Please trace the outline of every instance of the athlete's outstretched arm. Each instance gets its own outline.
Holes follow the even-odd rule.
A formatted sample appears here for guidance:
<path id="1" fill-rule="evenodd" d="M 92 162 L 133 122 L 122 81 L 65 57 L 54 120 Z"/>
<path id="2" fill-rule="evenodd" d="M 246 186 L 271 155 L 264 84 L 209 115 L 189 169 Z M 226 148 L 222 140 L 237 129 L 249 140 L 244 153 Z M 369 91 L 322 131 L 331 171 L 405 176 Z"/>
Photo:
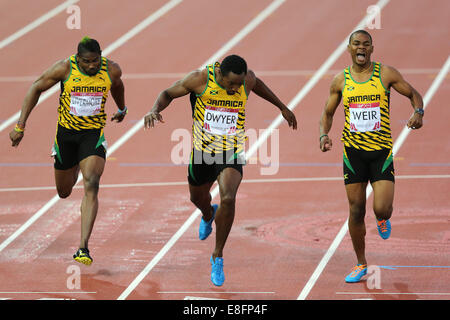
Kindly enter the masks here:
<path id="1" fill-rule="evenodd" d="M 156 121 L 164 123 L 163 119 L 160 113 L 166 108 L 168 107 L 172 100 L 186 95 L 192 92 L 195 92 L 199 88 L 203 88 L 206 84 L 207 75 L 205 70 L 201 71 L 197 70 L 192 72 L 187 75 L 182 79 L 177 81 L 171 86 L 160 93 L 157 98 L 151 110 L 144 118 L 144 129 L 150 128 L 154 127 Z"/>
<path id="2" fill-rule="evenodd" d="M 331 129 L 334 115 L 336 110 L 340 103 L 342 97 L 342 93 L 344 78 L 344 73 L 342 72 L 336 75 L 331 84 L 329 96 L 325 105 L 319 124 L 320 134 L 319 138 L 320 142 L 320 149 L 324 152 L 331 150 L 332 146 L 332 140 L 328 136 L 328 134 Z"/>
<path id="3" fill-rule="evenodd" d="M 268 101 L 280 109 L 282 115 L 288 123 L 290 127 L 292 127 L 295 131 L 297 128 L 297 121 L 295 116 L 293 112 L 285 106 L 285 105 L 272 91 L 262 80 L 257 77 L 252 70 L 248 70 L 246 78 L 246 86 L 249 91 L 253 91 L 255 94 Z"/>
<path id="4" fill-rule="evenodd" d="M 18 146 L 24 135 L 23 131 L 26 125 L 26 122 L 31 112 L 36 105 L 42 92 L 47 90 L 60 81 L 64 81 L 69 73 L 70 71 L 70 64 L 67 59 L 59 61 L 43 73 L 30 87 L 25 97 L 22 105 L 21 112 L 16 128 L 11 131 L 9 135 L 14 147 Z"/>
<path id="5" fill-rule="evenodd" d="M 108 61 L 108 70 L 112 81 L 111 88 L 111 94 L 117 106 L 120 111 L 113 114 L 111 121 L 115 120 L 120 123 L 124 118 L 127 113 L 125 102 L 125 96 L 124 92 L 125 90 L 123 82 L 121 78 L 122 72 L 120 66 L 116 63 L 112 61 Z"/>
<path id="6" fill-rule="evenodd" d="M 417 90 L 412 87 L 395 68 L 389 66 L 383 65 L 381 70 L 381 74 L 384 82 L 390 87 L 394 88 L 397 92 L 406 97 L 410 99 L 411 104 L 415 111 L 413 115 L 409 120 L 407 124 L 408 128 L 417 129 L 421 128 L 423 124 L 422 119 L 424 115 L 417 112 L 418 109 L 423 109 L 423 101 L 422 97 Z"/>

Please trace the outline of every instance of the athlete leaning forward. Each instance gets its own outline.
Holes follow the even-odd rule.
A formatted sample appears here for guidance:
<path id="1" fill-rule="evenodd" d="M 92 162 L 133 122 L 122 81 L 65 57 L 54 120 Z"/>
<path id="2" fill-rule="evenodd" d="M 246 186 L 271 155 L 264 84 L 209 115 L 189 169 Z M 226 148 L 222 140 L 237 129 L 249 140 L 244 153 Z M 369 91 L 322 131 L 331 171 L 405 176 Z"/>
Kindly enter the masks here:
<path id="1" fill-rule="evenodd" d="M 207 66 L 203 69 L 194 71 L 165 90 L 160 93 L 151 111 L 145 116 L 144 121 L 145 128 L 153 128 L 156 122 L 164 122 L 160 113 L 170 104 L 173 99 L 190 94 L 193 122 L 192 130 L 193 138 L 193 148 L 188 169 L 188 177 L 190 196 L 191 201 L 202 213 L 199 229 L 199 240 L 205 240 L 212 231 L 212 224 L 215 220 L 216 230 L 216 237 L 215 248 L 210 258 L 211 266 L 211 280 L 215 286 L 220 286 L 224 283 L 225 277 L 223 269 L 223 250 L 234 220 L 236 196 L 243 175 L 245 132 L 245 110 L 248 97 L 251 91 L 279 108 L 283 117 L 294 130 L 298 127 L 295 116 L 280 100 L 251 70 L 247 70 L 247 65 L 244 59 L 236 55 L 229 55 L 221 63 L 217 62 Z M 216 179 L 219 186 L 220 204 L 211 205 L 210 190 Z"/>
<path id="2" fill-rule="evenodd" d="M 77 53 L 66 59 L 57 62 L 40 76 L 32 85 L 25 97 L 18 122 L 10 134 L 12 146 L 17 147 L 24 136 L 26 123 L 31 112 L 36 105 L 42 92 L 46 91 L 56 84 L 60 82 L 61 90 L 59 101 L 57 129 L 52 151 L 54 159 L 54 172 L 56 188 L 60 198 L 67 198 L 71 193 L 81 171 L 84 187 L 84 195 L 81 205 L 81 235 L 79 248 L 73 257 L 76 261 L 90 266 L 93 260 L 88 249 L 88 242 L 91 234 L 98 209 L 98 195 L 100 178 L 104 170 L 107 146 L 104 134 L 107 116 L 105 112 L 105 104 L 110 90 L 118 109 L 110 121 L 122 122 L 127 112 L 124 100 L 124 85 L 121 79 L 121 70 L 118 64 L 102 56 L 99 43 L 94 39 L 85 36 L 78 45 Z"/>

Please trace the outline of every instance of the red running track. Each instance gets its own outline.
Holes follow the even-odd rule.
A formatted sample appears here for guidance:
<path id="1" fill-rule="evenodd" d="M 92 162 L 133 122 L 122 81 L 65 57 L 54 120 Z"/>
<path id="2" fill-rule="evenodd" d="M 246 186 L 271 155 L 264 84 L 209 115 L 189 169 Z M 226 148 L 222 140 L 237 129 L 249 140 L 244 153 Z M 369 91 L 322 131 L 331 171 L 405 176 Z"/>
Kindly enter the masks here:
<path id="1" fill-rule="evenodd" d="M 183 299 L 187 297 L 229 299 L 297 299 L 346 220 L 348 208 L 341 176 L 341 149 L 339 138 L 344 113 L 338 111 L 331 134 L 335 142 L 334 151 L 324 154 L 318 149 L 318 123 L 333 74 L 351 63 L 345 51 L 295 109 L 300 129 L 292 132 L 284 122 L 279 127 L 279 170 L 273 175 L 261 175 L 261 161 L 244 167 L 244 179 L 238 195 L 236 219 L 224 252 L 226 279 L 224 287 L 214 287 L 209 280 L 209 257 L 214 247 L 214 236 L 203 242 L 197 240 L 198 219 L 169 246 L 169 241 L 195 210 L 189 199 L 186 181 L 187 165 L 174 165 L 171 154 L 178 142 L 170 139 L 175 129 L 191 130 L 191 112 L 187 99 L 175 100 L 163 115 L 166 123 L 150 131 L 139 130 L 108 158 L 100 192 L 100 208 L 90 243 L 94 263 L 89 267 L 76 265 L 71 258 L 79 242 L 81 189 L 75 189 L 70 198 L 58 201 L 0 252 L 0 298 L 17 299 L 63 298 L 68 299 Z M 395 157 L 397 177 L 392 236 L 388 241 L 380 240 L 369 209 L 367 217 L 367 253 L 369 264 L 392 267 L 381 269 L 381 289 L 369 289 L 366 282 L 350 285 L 343 280 L 356 260 L 347 233 L 308 293 L 305 299 L 450 299 L 449 243 L 450 238 L 448 198 L 450 144 L 436 137 L 446 130 L 449 111 L 444 106 L 449 97 L 449 79 L 447 75 L 427 107 L 423 130 L 411 132 Z M 273 1 L 227 1 L 227 10 L 234 13 L 232 18 L 213 10 L 220 1 L 199 0 L 194 2 L 183 1 L 107 56 L 123 67 L 126 99 L 130 112 L 123 124 L 108 123 L 105 132 L 110 146 L 140 122 L 159 92 L 186 73 L 202 65 Z M 312 7 L 306 2 L 286 0 L 245 37 L 228 51 L 242 55 L 250 66 L 286 104 L 307 84 L 311 77 L 365 15 L 370 1 L 321 1 Z M 54 62 L 73 53 L 80 38 L 87 34 L 99 40 L 104 49 L 167 2 L 161 1 L 135 1 L 134 5 L 115 10 L 123 2 L 109 1 L 81 2 L 82 30 L 68 30 L 65 25 L 68 14 L 63 12 L 0 50 L 2 93 L 5 109 L 0 120 L 5 121 L 16 113 L 33 79 Z M 35 108 L 27 125 L 27 133 L 19 148 L 11 148 L 8 137 L 12 125 L 2 131 L 0 202 L 0 244 L 8 239 L 55 196 L 52 163 L 49 154 L 55 131 L 57 95 L 53 94 Z M 371 30 L 375 48 L 373 59 L 396 67 L 415 88 L 424 96 L 449 55 L 449 28 L 446 16 L 450 4 L 443 0 L 433 2 L 433 7 L 422 1 L 390 1 L 381 12 L 381 30 Z M 251 94 L 247 110 L 247 129 L 261 130 L 268 127 L 278 114 L 276 108 Z M 393 92 L 391 122 L 394 140 L 398 137 L 411 113 L 408 100 Z M 1 36 L 6 37 L 58 4 L 53 1 L 44 1 L 40 8 L 23 10 L 21 16 L 4 25 Z M 81 269 L 81 287 L 74 289 L 67 285 L 72 265 Z M 157 262 L 134 287 L 130 286 L 151 261 Z M 114 112 L 115 106 L 111 98 L 107 105 L 109 113 Z M 8 4 L 9 10 L 19 10 L 19 4 Z"/>

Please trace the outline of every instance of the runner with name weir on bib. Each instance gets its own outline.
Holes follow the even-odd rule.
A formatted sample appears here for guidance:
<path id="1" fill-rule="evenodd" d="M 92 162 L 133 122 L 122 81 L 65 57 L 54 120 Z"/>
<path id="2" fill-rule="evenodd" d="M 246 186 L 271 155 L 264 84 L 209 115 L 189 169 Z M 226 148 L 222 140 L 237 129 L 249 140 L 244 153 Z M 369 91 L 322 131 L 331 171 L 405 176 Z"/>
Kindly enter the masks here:
<path id="1" fill-rule="evenodd" d="M 370 60 L 373 52 L 372 36 L 366 30 L 356 30 L 350 35 L 347 49 L 352 59 L 352 65 L 337 74 L 331 84 L 328 98 L 319 123 L 319 141 L 321 151 L 326 152 L 332 149 L 332 140 L 328 135 L 332 126 L 334 114 L 342 99 L 344 107 L 345 121 L 341 140 L 344 146 L 343 151 L 343 169 L 344 181 L 349 207 L 348 227 L 356 256 L 357 262 L 345 279 L 346 282 L 359 282 L 367 273 L 367 262 L 365 254 L 365 241 L 366 231 L 365 220 L 367 198 L 366 192 L 369 181 L 373 190 L 373 210 L 376 220 L 377 227 L 380 237 L 385 240 L 389 238 L 391 233 L 391 219 L 393 207 L 395 179 L 393 147 L 390 125 L 390 92 L 391 88 L 409 99 L 414 112 L 407 123 L 407 128 L 418 129 L 423 125 L 422 119 L 424 114 L 422 97 L 403 77 L 395 68 Z"/>
<path id="2" fill-rule="evenodd" d="M 370 79 L 364 82 L 357 82 L 353 78 L 349 67 L 344 70 L 345 78 L 344 88 L 342 94 L 345 116 L 345 123 L 342 135 L 342 140 L 345 146 L 368 151 L 386 149 L 392 149 L 392 141 L 389 117 L 390 108 L 389 105 L 389 90 L 385 89 L 383 84 L 380 79 L 380 63 L 373 62 L 373 71 Z"/>

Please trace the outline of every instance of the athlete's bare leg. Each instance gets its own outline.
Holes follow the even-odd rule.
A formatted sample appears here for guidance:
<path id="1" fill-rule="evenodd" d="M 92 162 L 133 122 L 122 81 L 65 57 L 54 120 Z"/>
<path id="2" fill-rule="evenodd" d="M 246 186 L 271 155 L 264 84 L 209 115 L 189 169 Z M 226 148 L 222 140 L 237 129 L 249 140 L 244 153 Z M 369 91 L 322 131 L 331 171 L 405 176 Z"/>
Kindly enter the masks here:
<path id="1" fill-rule="evenodd" d="M 394 190 L 394 186 L 395 186 L 394 182 L 387 180 L 380 180 L 373 183 L 372 184 L 374 195 L 373 209 L 377 220 L 386 220 L 390 219 L 393 210 Z"/>
<path id="2" fill-rule="evenodd" d="M 189 184 L 190 198 L 191 202 L 201 211 L 204 221 L 210 221 L 212 217 L 213 209 L 211 205 L 211 201 L 212 199 L 210 193 L 211 186 L 213 185 L 213 181 L 209 183 L 206 183 L 200 186 L 194 186 Z"/>
<path id="3" fill-rule="evenodd" d="M 88 243 L 96 217 L 98 209 L 98 197 L 100 178 L 103 173 L 105 163 L 105 159 L 96 155 L 92 155 L 84 159 L 80 163 L 80 168 L 83 176 L 84 190 L 84 195 L 81 206 L 81 233 L 80 248 L 88 248 Z"/>
<path id="4" fill-rule="evenodd" d="M 67 198 L 71 193 L 73 188 L 77 181 L 79 172 L 80 170 L 79 165 L 75 165 L 75 166 L 67 170 L 63 170 L 55 169 L 54 172 L 56 189 L 60 198 Z"/>
<path id="5" fill-rule="evenodd" d="M 220 174 L 217 179 L 219 185 L 220 199 L 220 204 L 218 209 L 217 209 L 215 221 L 216 227 L 216 245 L 213 254 L 213 259 L 223 256 L 223 250 L 234 220 L 236 196 L 242 177 L 240 172 L 233 168 L 225 168 Z"/>
<path id="6" fill-rule="evenodd" d="M 350 210 L 348 224 L 349 231 L 352 241 L 355 253 L 357 258 L 358 264 L 367 264 L 365 256 L 365 239 L 366 231 L 365 224 L 364 220 L 366 211 L 366 191 L 367 183 L 354 183 L 352 184 L 348 184 L 345 186 Z"/>

